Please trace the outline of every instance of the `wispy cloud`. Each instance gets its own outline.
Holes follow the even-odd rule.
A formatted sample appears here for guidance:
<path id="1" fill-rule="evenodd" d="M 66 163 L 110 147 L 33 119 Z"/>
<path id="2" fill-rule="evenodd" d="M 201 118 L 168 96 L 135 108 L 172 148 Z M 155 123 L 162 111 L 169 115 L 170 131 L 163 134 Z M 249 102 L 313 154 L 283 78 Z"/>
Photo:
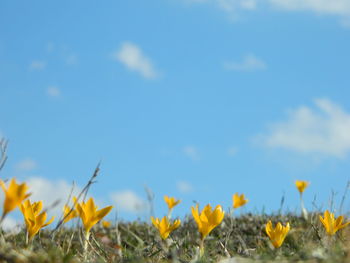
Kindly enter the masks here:
<path id="1" fill-rule="evenodd" d="M 315 99 L 316 108 L 312 108 L 305 106 L 301 106 L 298 108 L 290 111 L 287 120 L 275 123 L 270 126 L 270 132 L 264 135 L 261 135 L 255 138 L 268 148 L 279 148 L 305 154 L 320 154 L 328 156 L 332 156 L 338 158 L 344 158 L 350 151 L 350 113 L 346 112 L 339 106 L 333 102 L 327 99 Z"/>
<path id="2" fill-rule="evenodd" d="M 257 0 L 185 0 L 185 2 L 195 4 L 208 4 L 218 9 L 223 11 L 228 14 L 230 18 L 232 18 L 236 19 L 239 15 L 240 11 L 249 10 L 253 10 L 257 8 Z"/>
<path id="3" fill-rule="evenodd" d="M 140 197 L 134 192 L 130 190 L 125 190 L 121 191 L 115 192 L 110 195 L 111 199 L 116 205 L 116 209 L 122 211 L 130 213 L 136 214 L 144 212 L 147 208 L 147 202 Z"/>
<path id="4" fill-rule="evenodd" d="M 34 62 L 33 60 L 29 66 L 29 69 L 35 71 L 40 71 L 45 69 L 47 64 L 46 63 L 45 61 L 39 60 L 34 60 Z"/>
<path id="5" fill-rule="evenodd" d="M 233 13 L 241 9 L 252 10 L 254 10 L 255 9 L 257 5 L 256 0 L 217 0 L 213 2 L 216 2 L 219 7 L 220 8 L 225 11 L 229 13 Z"/>
<path id="6" fill-rule="evenodd" d="M 340 24 L 345 28 L 350 29 L 350 16 L 346 17 L 345 17 L 341 19 Z"/>
<path id="7" fill-rule="evenodd" d="M 15 234 L 19 233 L 22 229 L 22 221 L 17 220 L 10 216 L 6 216 L 3 221 L 2 224 L 2 228 L 3 228 L 5 232 L 10 232 L 14 234 Z"/>
<path id="8" fill-rule="evenodd" d="M 50 180 L 46 178 L 40 177 L 29 177 L 26 181 L 29 186 L 29 190 L 32 194 L 30 198 L 33 200 L 43 200 L 45 208 L 47 208 L 54 204 L 57 201 L 61 202 L 58 205 L 50 209 L 48 212 L 53 215 L 57 216 L 61 216 L 62 212 L 62 207 L 66 202 L 72 189 L 72 185 L 64 180 Z M 73 195 L 77 195 L 80 191 L 81 187 L 75 187 Z"/>
<path id="9" fill-rule="evenodd" d="M 55 64 L 59 62 L 64 63 L 69 66 L 73 66 L 78 64 L 79 61 L 78 56 L 74 51 L 72 51 L 70 47 L 66 45 L 59 45 L 52 42 L 48 42 L 46 45 L 45 50 L 47 54 L 46 59 L 47 60 L 53 62 L 49 64 Z M 35 66 L 39 69 L 43 62 L 45 62 L 46 61 L 35 61 L 37 65 Z M 56 56 L 49 56 L 50 54 L 54 55 Z M 45 64 L 44 66 L 46 66 L 46 62 Z M 56 59 L 59 58 L 59 60 Z"/>
<path id="10" fill-rule="evenodd" d="M 46 90 L 46 94 L 50 97 L 54 97 L 56 98 L 61 96 L 61 92 L 60 88 L 59 88 L 56 86 L 49 86 Z"/>
<path id="11" fill-rule="evenodd" d="M 190 0 L 183 0 L 187 3 L 198 4 L 206 4 L 214 6 L 221 10 L 230 15 L 230 18 L 235 18 L 239 17 L 244 10 L 255 10 L 261 7 L 269 7 L 276 11 L 303 12 L 307 12 L 322 15 L 330 15 L 340 17 L 340 21 L 342 25 L 349 27 L 350 11 L 350 0 L 258 0 Z"/>
<path id="12" fill-rule="evenodd" d="M 229 147 L 227 151 L 227 154 L 230 156 L 235 156 L 237 154 L 238 150 L 238 148 L 233 146 L 231 147 Z"/>
<path id="13" fill-rule="evenodd" d="M 153 79 L 158 78 L 159 74 L 156 70 L 152 62 L 143 52 L 140 47 L 133 43 L 129 42 L 124 42 L 121 46 L 119 50 L 115 51 L 112 55 L 113 59 L 117 60 L 125 66 L 130 70 L 138 73 L 145 78 L 149 79 Z"/>
<path id="14" fill-rule="evenodd" d="M 53 42 L 48 42 L 46 46 L 46 50 L 48 53 L 52 53 L 54 50 L 55 46 Z"/>
<path id="15" fill-rule="evenodd" d="M 268 0 L 274 6 L 281 9 L 291 11 L 310 11 L 319 14 L 337 15 L 344 16 L 350 16 L 350 1 L 348 0 L 290 0 Z"/>
<path id="16" fill-rule="evenodd" d="M 193 187 L 192 186 L 189 182 L 183 181 L 178 181 L 176 184 L 176 186 L 179 192 L 184 193 L 188 193 L 193 191 Z"/>
<path id="17" fill-rule="evenodd" d="M 264 61 L 252 54 L 249 54 L 244 57 L 242 61 L 238 62 L 226 62 L 224 63 L 224 67 L 226 70 L 241 71 L 251 72 L 254 71 L 264 70 L 268 67 Z"/>
<path id="18" fill-rule="evenodd" d="M 77 65 L 78 63 L 78 56 L 75 54 L 70 54 L 65 57 L 66 64 L 71 66 L 73 65 Z"/>
<path id="19" fill-rule="evenodd" d="M 25 172 L 26 171 L 32 171 L 36 169 L 37 167 L 37 162 L 29 158 L 28 158 L 18 162 L 15 166 L 16 170 Z"/>
<path id="20" fill-rule="evenodd" d="M 198 149 L 194 146 L 192 146 L 188 145 L 190 146 L 185 146 L 183 149 L 183 153 L 188 157 L 193 160 L 196 161 L 200 160 L 200 155 Z"/>

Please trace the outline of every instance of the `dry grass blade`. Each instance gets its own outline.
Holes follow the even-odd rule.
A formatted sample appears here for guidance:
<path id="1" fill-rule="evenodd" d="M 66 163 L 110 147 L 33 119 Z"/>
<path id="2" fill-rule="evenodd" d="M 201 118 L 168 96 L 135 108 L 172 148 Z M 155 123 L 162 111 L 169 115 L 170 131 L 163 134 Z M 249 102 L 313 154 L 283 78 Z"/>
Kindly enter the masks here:
<path id="1" fill-rule="evenodd" d="M 0 143 L 0 172 L 4 166 L 6 162 L 8 157 L 7 156 L 7 152 L 8 140 L 4 139 L 6 138 L 1 138 Z"/>
<path id="2" fill-rule="evenodd" d="M 60 228 L 64 221 L 74 210 L 76 205 L 84 194 L 84 200 L 90 188 L 90 186 L 94 183 L 95 183 L 94 179 L 98 176 L 100 169 L 100 161 L 95 169 L 93 174 L 85 186 L 82 190 L 78 195 L 76 200 L 70 210 L 57 224 L 54 230 L 55 231 L 56 231 Z"/>

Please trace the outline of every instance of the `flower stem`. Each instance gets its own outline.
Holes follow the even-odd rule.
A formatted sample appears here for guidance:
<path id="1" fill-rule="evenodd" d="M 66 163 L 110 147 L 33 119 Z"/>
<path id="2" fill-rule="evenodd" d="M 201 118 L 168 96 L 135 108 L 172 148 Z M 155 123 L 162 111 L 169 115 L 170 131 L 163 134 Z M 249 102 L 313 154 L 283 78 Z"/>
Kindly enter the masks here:
<path id="1" fill-rule="evenodd" d="M 90 231 L 88 231 L 85 233 L 84 246 L 84 261 L 86 261 L 87 255 L 87 251 L 90 234 Z"/>
<path id="2" fill-rule="evenodd" d="M 28 247 L 29 239 L 29 234 L 27 230 L 26 233 L 26 237 L 25 242 L 26 240 L 26 244 Z"/>
<path id="3" fill-rule="evenodd" d="M 173 209 L 172 208 L 168 210 L 168 212 L 167 216 L 170 221 Z"/>
<path id="4" fill-rule="evenodd" d="M 234 223 L 234 211 L 235 209 L 234 208 L 230 208 L 230 217 L 231 231 L 233 229 Z"/>
<path id="5" fill-rule="evenodd" d="M 202 258 L 204 254 L 205 251 L 204 246 L 204 237 L 202 237 L 200 241 L 200 258 Z"/>
<path id="6" fill-rule="evenodd" d="M 309 219 L 308 218 L 308 214 L 306 208 L 305 208 L 302 196 L 302 193 L 300 193 L 300 197 L 301 211 L 303 213 L 301 213 L 305 220 Z"/>

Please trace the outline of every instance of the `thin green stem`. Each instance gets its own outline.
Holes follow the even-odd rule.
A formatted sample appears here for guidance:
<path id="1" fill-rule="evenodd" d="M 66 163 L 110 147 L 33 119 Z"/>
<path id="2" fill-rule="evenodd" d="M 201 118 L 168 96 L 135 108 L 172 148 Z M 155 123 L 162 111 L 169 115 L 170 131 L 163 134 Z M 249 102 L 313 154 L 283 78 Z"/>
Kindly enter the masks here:
<path id="1" fill-rule="evenodd" d="M 84 240 L 84 261 L 86 261 L 87 257 L 87 252 L 88 244 L 90 236 L 90 231 L 88 231 L 85 233 Z"/>
<path id="2" fill-rule="evenodd" d="M 306 209 L 304 205 L 304 202 L 302 197 L 302 193 L 300 193 L 300 200 L 301 210 L 301 214 L 305 219 L 306 221 L 308 218 L 308 214 Z"/>
<path id="3" fill-rule="evenodd" d="M 201 237 L 200 244 L 200 258 L 202 258 L 204 254 L 205 250 L 204 245 L 204 237 Z"/>
<path id="4" fill-rule="evenodd" d="M 26 244 L 28 247 L 29 239 L 29 234 L 27 230 L 26 233 L 26 237 L 25 242 L 26 240 Z"/>
<path id="5" fill-rule="evenodd" d="M 173 208 L 172 208 L 168 210 L 168 212 L 167 216 L 169 220 L 171 219 L 171 215 L 172 215 Z"/>

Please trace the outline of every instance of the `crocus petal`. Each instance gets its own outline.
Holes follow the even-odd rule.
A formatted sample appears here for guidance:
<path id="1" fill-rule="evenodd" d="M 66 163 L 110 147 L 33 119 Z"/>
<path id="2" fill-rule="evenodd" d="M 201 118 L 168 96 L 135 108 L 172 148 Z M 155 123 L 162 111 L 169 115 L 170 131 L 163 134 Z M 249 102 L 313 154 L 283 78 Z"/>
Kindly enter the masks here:
<path id="1" fill-rule="evenodd" d="M 0 181 L 0 185 L 5 194 L 6 194 L 7 190 L 5 184 L 1 179 Z"/>
<path id="2" fill-rule="evenodd" d="M 338 230 L 343 228 L 350 224 L 350 220 L 349 222 L 345 222 L 347 223 L 341 225 L 338 229 Z"/>
<path id="3" fill-rule="evenodd" d="M 90 198 L 87 202 L 85 207 L 85 211 L 84 211 L 86 215 L 88 218 L 92 217 L 92 216 L 95 212 L 96 210 L 93 198 Z"/>
<path id="4" fill-rule="evenodd" d="M 167 217 L 163 217 L 160 221 L 157 217 L 156 219 L 152 217 L 151 216 L 151 220 L 156 229 L 157 228 L 162 239 L 167 239 L 171 232 L 177 228 L 178 228 L 180 224 L 180 220 L 175 220 L 173 224 L 170 223 L 168 218 Z"/>
<path id="5" fill-rule="evenodd" d="M 198 229 L 201 234 L 201 238 L 203 239 L 219 224 L 220 224 L 224 217 L 224 213 L 220 205 L 216 206 L 214 210 L 213 211 L 210 205 L 211 204 L 207 204 L 201 212 L 200 215 L 198 209 L 198 205 L 196 205 L 196 208 L 192 207 L 192 214 L 196 223 L 197 223 Z"/>
<path id="6" fill-rule="evenodd" d="M 268 235 L 273 246 L 276 248 L 280 247 L 283 243 L 290 229 L 290 226 L 288 222 L 285 227 L 279 222 L 277 224 L 275 228 L 273 228 L 272 223 L 271 221 L 268 221 L 265 228 L 267 235 Z"/>
<path id="7" fill-rule="evenodd" d="M 158 228 L 159 224 L 159 222 L 158 217 L 156 220 L 152 215 L 151 220 L 152 222 L 155 227 Z"/>
<path id="8" fill-rule="evenodd" d="M 192 213 L 193 217 L 195 220 L 199 228 L 201 227 L 202 223 L 199 216 L 198 205 L 198 203 L 194 209 L 194 207 L 190 208 L 192 209 Z"/>
<path id="9" fill-rule="evenodd" d="M 43 212 L 37 216 L 36 219 L 36 224 L 41 226 L 44 225 L 45 222 L 47 217 L 47 213 L 45 212 Z"/>
<path id="10" fill-rule="evenodd" d="M 109 206 L 107 207 L 106 207 L 96 212 L 96 217 L 99 222 L 103 217 L 104 217 L 112 210 L 113 206 Z"/>
<path id="11" fill-rule="evenodd" d="M 270 221 L 268 221 L 267 225 L 266 223 L 266 228 L 265 229 L 268 236 L 271 237 L 272 229 L 272 222 Z"/>
<path id="12" fill-rule="evenodd" d="M 55 217 L 53 216 L 49 221 L 45 223 L 42 227 L 44 227 L 52 223 L 53 222 Z"/>
<path id="13" fill-rule="evenodd" d="M 343 216 L 339 216 L 335 221 L 334 226 L 335 231 L 339 230 L 342 224 L 343 218 Z"/>
<path id="14" fill-rule="evenodd" d="M 175 220 L 174 225 L 173 223 L 172 230 L 173 230 L 177 229 L 180 225 L 181 223 L 182 222 L 178 219 L 179 220 Z"/>
<path id="15" fill-rule="evenodd" d="M 79 215 L 82 221 L 84 226 L 85 232 L 89 232 L 92 227 L 111 211 L 112 207 L 113 206 L 109 206 L 99 210 L 97 205 L 95 205 L 93 198 L 88 198 L 90 199 L 86 202 L 76 203 L 76 198 L 73 198 L 74 202 L 75 202 L 77 214 Z"/>
<path id="16" fill-rule="evenodd" d="M 214 210 L 211 216 L 211 223 L 215 225 L 216 225 L 220 224 L 224 217 L 224 211 L 223 213 L 222 208 L 219 204 Z"/>

